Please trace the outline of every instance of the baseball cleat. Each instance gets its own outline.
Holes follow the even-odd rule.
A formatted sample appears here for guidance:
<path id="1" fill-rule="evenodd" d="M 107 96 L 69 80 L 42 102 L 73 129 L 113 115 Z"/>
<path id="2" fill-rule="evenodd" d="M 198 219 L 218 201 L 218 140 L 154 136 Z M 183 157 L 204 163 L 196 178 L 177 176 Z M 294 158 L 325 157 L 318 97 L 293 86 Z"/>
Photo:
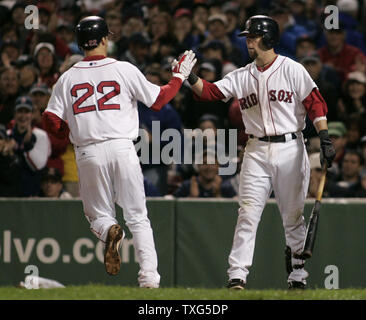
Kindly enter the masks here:
<path id="1" fill-rule="evenodd" d="M 227 286 L 228 289 L 237 290 L 243 290 L 245 286 L 245 282 L 243 280 L 239 279 L 230 279 Z"/>
<path id="2" fill-rule="evenodd" d="M 304 290 L 306 288 L 306 284 L 302 283 L 304 282 L 296 281 L 292 281 L 288 282 L 288 289 L 291 290 Z"/>
<path id="3" fill-rule="evenodd" d="M 121 257 L 119 251 L 122 241 L 125 235 L 121 227 L 117 224 L 111 226 L 108 232 L 105 248 L 104 255 L 104 261 L 106 272 L 110 275 L 117 275 L 120 269 L 121 263 Z"/>

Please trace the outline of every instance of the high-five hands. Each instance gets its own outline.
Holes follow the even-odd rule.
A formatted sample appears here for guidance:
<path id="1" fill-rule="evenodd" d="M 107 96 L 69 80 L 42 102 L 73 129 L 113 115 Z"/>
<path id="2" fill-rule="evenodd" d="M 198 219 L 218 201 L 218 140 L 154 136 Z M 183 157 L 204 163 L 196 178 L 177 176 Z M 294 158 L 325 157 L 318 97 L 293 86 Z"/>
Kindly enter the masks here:
<path id="1" fill-rule="evenodd" d="M 187 51 L 187 50 L 178 58 L 179 60 L 174 59 L 171 65 L 172 65 L 172 73 L 173 77 L 177 77 L 181 79 L 183 81 L 187 79 L 190 74 L 192 69 L 197 61 L 195 57 L 195 53 L 191 50 Z"/>

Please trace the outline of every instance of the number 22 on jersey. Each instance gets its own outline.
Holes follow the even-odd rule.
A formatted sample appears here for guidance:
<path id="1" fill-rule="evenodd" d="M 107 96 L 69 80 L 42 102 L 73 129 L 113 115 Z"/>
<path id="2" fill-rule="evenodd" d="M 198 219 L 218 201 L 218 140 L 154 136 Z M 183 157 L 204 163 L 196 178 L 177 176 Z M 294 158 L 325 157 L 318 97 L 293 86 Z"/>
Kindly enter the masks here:
<path id="1" fill-rule="evenodd" d="M 94 94 L 95 90 L 94 86 L 89 83 L 82 83 L 74 85 L 70 91 L 72 96 L 78 98 L 72 105 L 74 114 L 76 115 L 81 113 L 94 111 L 98 108 L 99 111 L 108 110 L 120 110 L 120 104 L 106 104 L 107 101 L 116 96 L 120 94 L 120 85 L 115 81 L 101 81 L 97 86 L 97 92 L 104 94 L 104 95 L 97 100 L 97 106 L 93 105 L 81 106 L 88 98 Z M 105 94 L 104 93 L 104 87 L 110 87 L 114 89 Z M 77 92 L 82 90 L 86 90 L 79 98 Z"/>

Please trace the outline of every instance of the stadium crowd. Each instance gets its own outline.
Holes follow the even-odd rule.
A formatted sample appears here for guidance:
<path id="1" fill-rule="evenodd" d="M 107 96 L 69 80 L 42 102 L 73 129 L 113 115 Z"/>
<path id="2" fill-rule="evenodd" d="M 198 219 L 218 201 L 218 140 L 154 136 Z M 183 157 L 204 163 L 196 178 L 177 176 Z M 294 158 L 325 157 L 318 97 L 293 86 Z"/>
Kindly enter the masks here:
<path id="1" fill-rule="evenodd" d="M 302 63 L 317 85 L 328 106 L 329 134 L 336 149 L 336 157 L 328 175 L 325 197 L 366 197 L 366 38 L 366 6 L 362 0 L 239 0 L 233 1 L 211 0 L 172 0 L 160 1 L 76 0 L 13 1 L 9 0 L 0 2 L 0 197 L 48 197 L 65 198 L 78 197 L 78 178 L 73 147 L 68 138 L 60 139 L 49 134 L 42 127 L 42 113 L 45 109 L 54 84 L 61 75 L 84 57 L 77 45 L 74 30 L 80 19 L 90 15 L 104 16 L 112 33 L 109 38 L 109 56 L 135 64 L 151 82 L 160 85 L 166 84 L 171 76 L 171 62 L 185 50 L 193 49 L 199 59 L 194 71 L 203 79 L 212 82 L 220 79 L 230 72 L 251 62 L 247 51 L 245 39 L 237 36 L 248 17 L 257 14 L 267 14 L 279 23 L 281 37 L 274 51 Z M 147 130 L 151 146 L 157 141 L 151 141 L 153 121 L 160 121 L 160 130 L 175 129 L 184 135 L 184 129 L 196 129 L 237 129 L 237 156 L 230 160 L 238 164 L 236 173 L 228 177 L 218 175 L 219 163 L 206 164 L 207 152 L 202 153 L 203 164 L 142 164 L 146 196 L 207 197 L 236 197 L 238 188 L 238 176 L 244 148 L 247 140 L 238 101 L 234 100 L 207 103 L 194 100 L 189 84 L 185 83 L 175 98 L 158 113 L 138 104 L 141 129 Z M 319 156 L 320 143 L 312 123 L 307 118 L 307 125 L 303 132 L 307 142 L 311 171 L 309 197 L 314 197 L 321 172 Z M 339 10 L 339 29 L 324 28 L 325 9 L 329 5 L 336 5 Z M 28 15 L 25 10 L 28 5 L 37 5 L 39 14 L 39 29 L 26 29 L 25 22 Z M 217 153 L 225 152 L 227 146 L 216 143 Z M 162 147 L 168 142 L 158 141 Z"/>

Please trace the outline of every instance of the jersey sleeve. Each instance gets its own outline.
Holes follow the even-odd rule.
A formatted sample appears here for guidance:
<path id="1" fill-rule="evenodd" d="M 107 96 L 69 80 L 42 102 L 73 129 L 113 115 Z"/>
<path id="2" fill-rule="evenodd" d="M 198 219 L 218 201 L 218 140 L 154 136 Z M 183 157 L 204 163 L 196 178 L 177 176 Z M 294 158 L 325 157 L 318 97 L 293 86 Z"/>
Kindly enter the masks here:
<path id="1" fill-rule="evenodd" d="M 53 113 L 63 120 L 65 121 L 66 119 L 66 110 L 67 104 L 64 98 L 67 95 L 62 91 L 66 90 L 66 87 L 63 82 L 63 78 L 61 77 L 56 83 L 53 88 L 51 96 L 47 106 L 46 111 Z"/>
<path id="2" fill-rule="evenodd" d="M 141 102 L 150 108 L 154 104 L 159 94 L 160 90 L 160 86 L 154 84 L 148 81 L 139 69 L 133 65 L 129 63 L 125 62 L 122 69 L 123 75 L 126 85 L 130 92 L 132 98 Z"/>
<path id="3" fill-rule="evenodd" d="M 314 88 L 317 88 L 317 86 L 310 76 L 306 69 L 300 64 L 297 64 L 296 68 L 294 71 L 293 78 L 295 83 L 295 89 L 297 93 L 299 100 L 302 101 L 307 98 Z"/>
<path id="4" fill-rule="evenodd" d="M 226 102 L 233 97 L 236 97 L 235 93 L 234 86 L 236 80 L 235 79 L 237 72 L 233 71 L 233 72 L 228 73 L 224 78 L 214 83 L 225 98 L 221 100 Z"/>

